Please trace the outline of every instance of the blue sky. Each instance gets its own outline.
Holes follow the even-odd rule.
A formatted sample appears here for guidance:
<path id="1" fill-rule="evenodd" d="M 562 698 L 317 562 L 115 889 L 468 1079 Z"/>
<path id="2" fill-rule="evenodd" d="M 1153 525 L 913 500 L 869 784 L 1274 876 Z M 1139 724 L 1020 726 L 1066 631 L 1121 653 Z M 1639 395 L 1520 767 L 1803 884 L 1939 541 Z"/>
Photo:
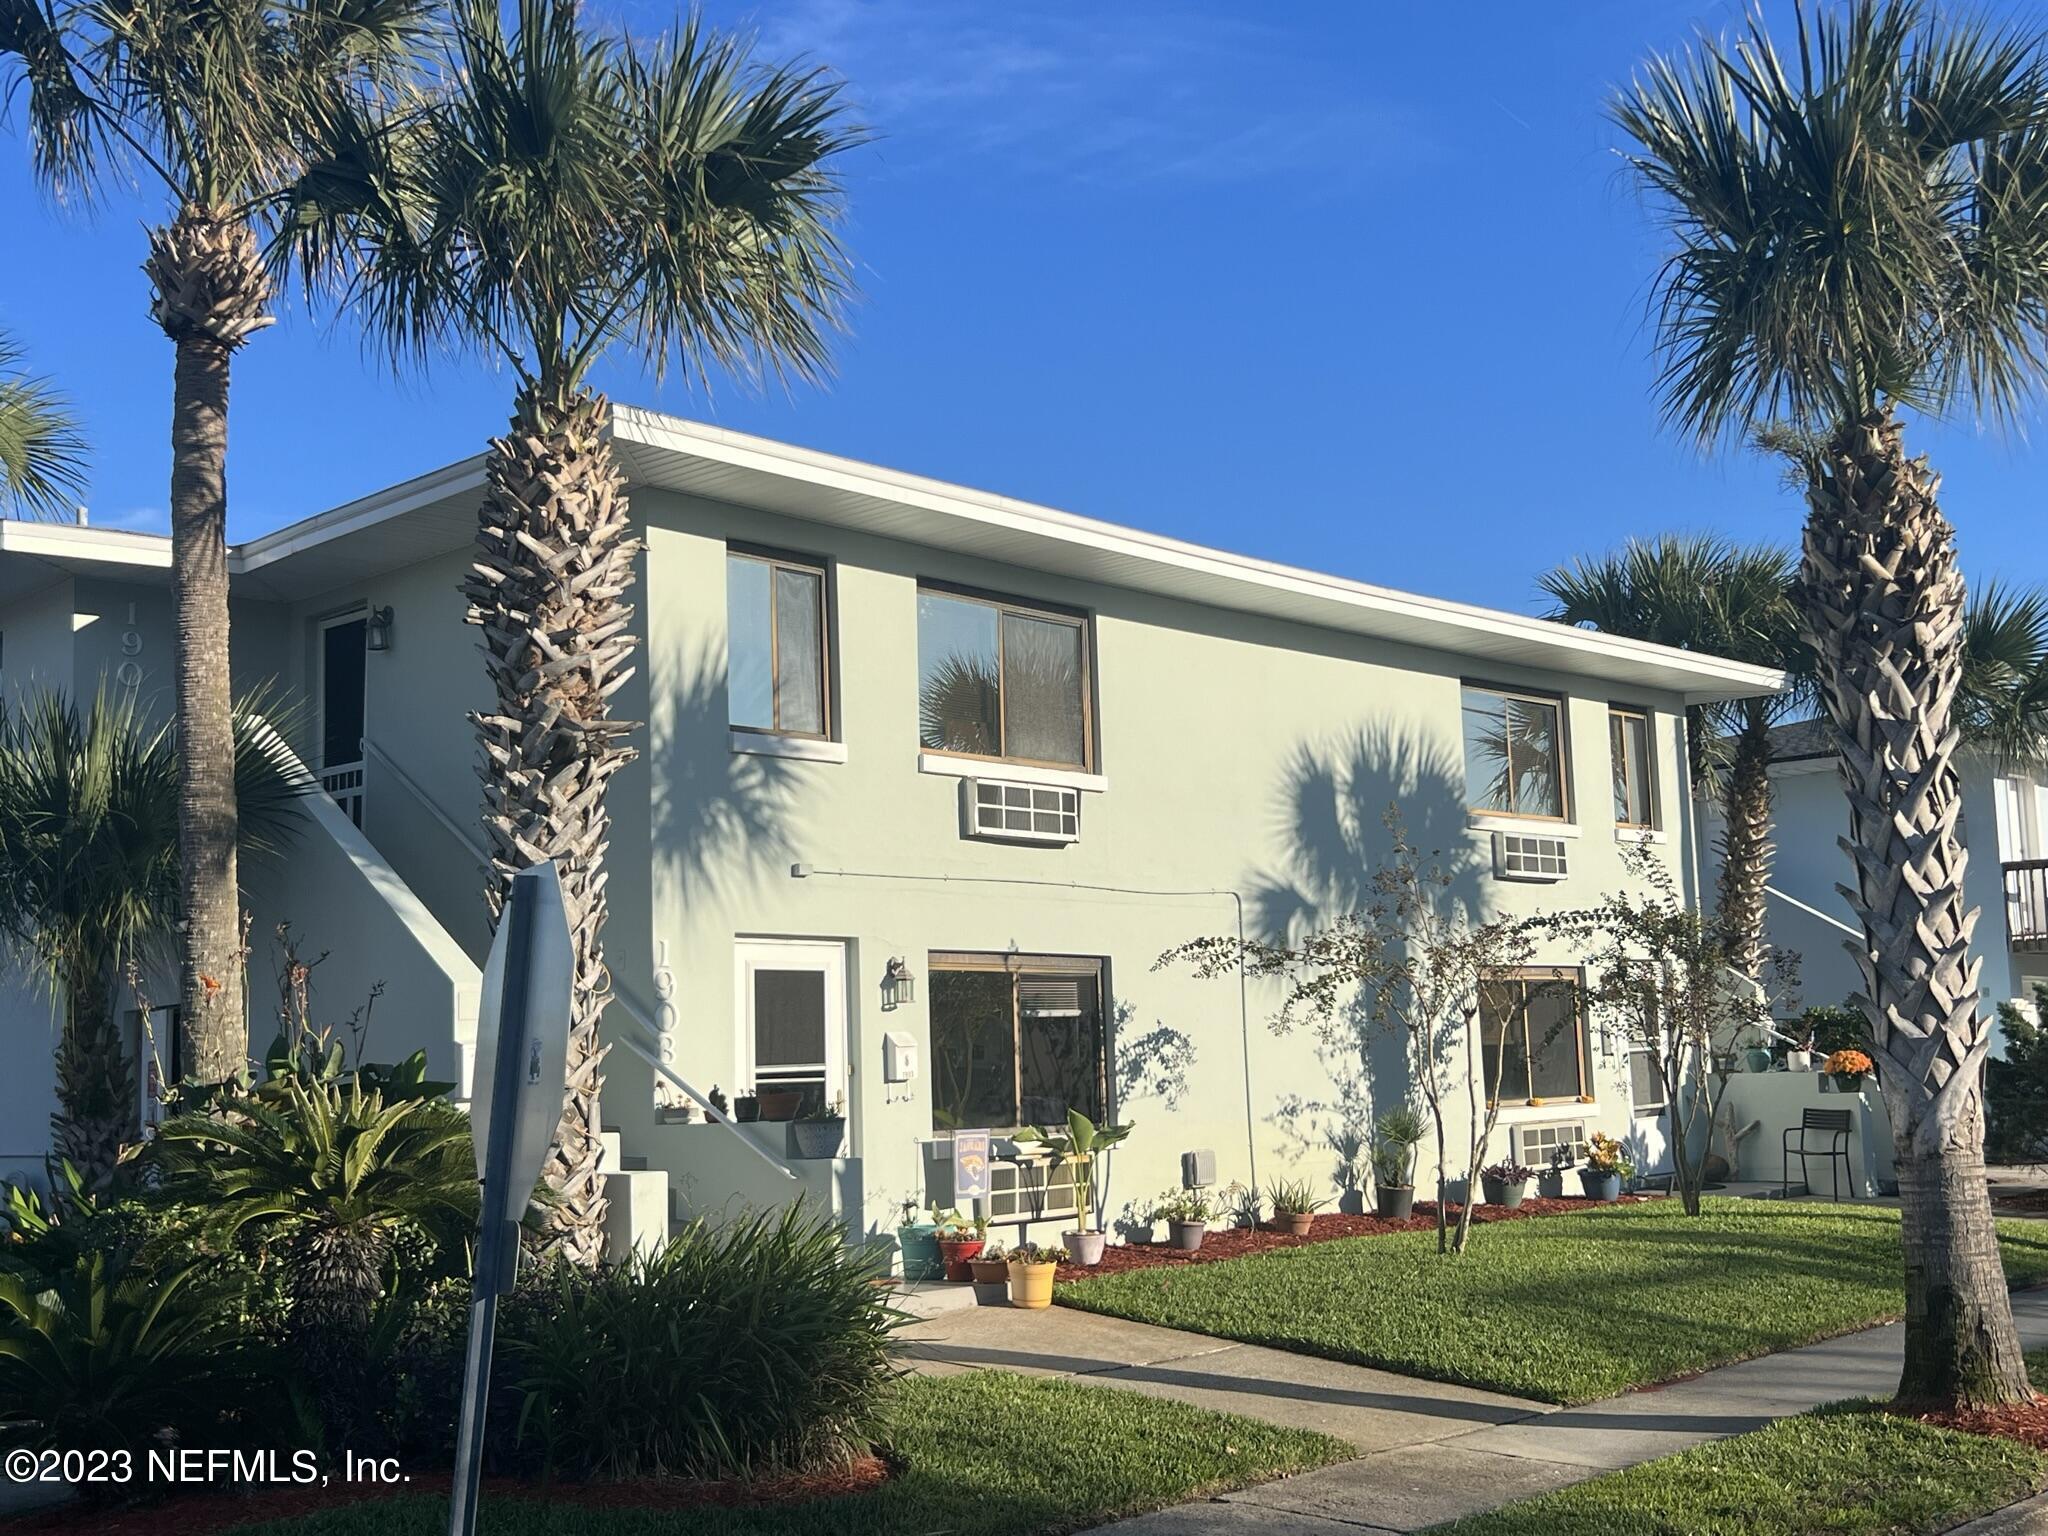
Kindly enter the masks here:
<path id="1" fill-rule="evenodd" d="M 1736 21 L 1735 4 L 1578 0 L 1569 5 L 1393 6 L 1132 0 L 1113 6 L 937 0 L 788 0 L 771 5 L 707 3 L 711 20 L 757 30 L 767 53 L 805 52 L 841 71 L 878 140 L 849 159 L 850 229 L 863 295 L 828 388 L 757 393 L 723 382 L 706 398 L 673 369 L 664 383 L 623 360 L 599 375 L 614 397 L 1278 560 L 1446 596 L 1529 610 L 1536 573 L 1562 558 L 1673 527 L 1791 540 L 1801 515 L 1771 466 L 1739 452 L 1706 458 L 1659 427 L 1642 308 L 1660 244 L 1619 168 L 1601 102 L 1645 52 Z M 402 381 L 363 355 L 349 325 L 291 303 L 237 360 L 231 422 L 231 535 L 245 538 L 474 451 L 502 424 L 514 384 L 504 372 L 456 358 Z M 81 218 L 35 191 L 18 131 L 0 137 L 0 320 L 81 405 L 96 450 L 90 504 L 99 524 L 164 527 L 171 351 L 147 319 L 143 229 L 158 205 L 136 198 Z M 2037 532 L 2048 435 L 2036 421 L 2032 439 L 1917 423 L 1911 441 L 1934 457 L 1972 575 L 2047 578 Z M 590 9 L 644 32 L 670 23 L 673 4 L 593 0 Z"/>

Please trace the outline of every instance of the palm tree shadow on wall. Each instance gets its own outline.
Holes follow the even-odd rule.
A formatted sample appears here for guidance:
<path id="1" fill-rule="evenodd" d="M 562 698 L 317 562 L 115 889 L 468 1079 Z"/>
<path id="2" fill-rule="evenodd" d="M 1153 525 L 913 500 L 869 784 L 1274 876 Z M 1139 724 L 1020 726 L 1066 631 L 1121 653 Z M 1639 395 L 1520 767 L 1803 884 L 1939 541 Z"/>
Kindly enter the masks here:
<path id="1" fill-rule="evenodd" d="M 1275 844 L 1284 851 L 1277 866 L 1254 875 L 1247 884 L 1247 924 L 1254 937 L 1279 945 L 1368 909 L 1379 899 L 1374 877 L 1392 854 L 1392 837 L 1385 820 L 1391 807 L 1398 812 L 1410 841 L 1447 879 L 1435 899 L 1476 921 L 1486 917 L 1488 860 L 1470 831 L 1463 763 L 1451 749 L 1373 723 L 1347 735 L 1297 745 L 1275 796 Z M 1269 1118 L 1300 1158 L 1328 1155 L 1342 1211 L 1364 1209 L 1365 1169 L 1374 1109 L 1406 1103 L 1416 1088 L 1402 1037 L 1373 1022 L 1362 1000 L 1353 1000 L 1315 1047 L 1322 1080 L 1311 1092 L 1292 1088 L 1277 1095 Z"/>
<path id="2" fill-rule="evenodd" d="M 729 897 L 786 867 L 793 859 L 792 825 L 798 764 L 788 759 L 730 750 L 726 670 L 721 648 L 707 645 L 683 666 L 679 686 L 659 691 L 650 706 L 650 739 L 659 745 L 651 793 L 651 823 L 655 864 L 666 869 L 694 899 Z"/>

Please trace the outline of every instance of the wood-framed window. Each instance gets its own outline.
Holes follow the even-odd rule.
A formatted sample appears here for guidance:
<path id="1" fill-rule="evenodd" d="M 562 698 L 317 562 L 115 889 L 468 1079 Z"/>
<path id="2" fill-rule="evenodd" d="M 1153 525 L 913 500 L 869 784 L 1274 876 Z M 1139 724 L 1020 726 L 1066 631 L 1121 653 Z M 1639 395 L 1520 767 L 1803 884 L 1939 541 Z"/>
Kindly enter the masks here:
<path id="1" fill-rule="evenodd" d="M 928 1012 L 931 1042 L 933 1129 L 937 1136 L 968 1128 L 1007 1131 L 1031 1125 L 1061 1125 L 1070 1107 L 1102 1121 L 1107 1097 L 1107 1045 L 1104 1027 L 1102 960 L 1084 957 L 933 952 L 929 958 Z"/>
<path id="2" fill-rule="evenodd" d="M 727 553 L 728 691 L 729 725 L 732 730 L 829 740 L 831 732 L 830 639 L 826 573 L 822 562 L 769 551 L 730 546 Z"/>
<path id="3" fill-rule="evenodd" d="M 1654 726 L 1650 713 L 1644 710 L 1617 704 L 1609 707 L 1609 727 L 1615 824 L 1620 827 L 1644 830 L 1656 830 L 1658 809 L 1655 788 Z"/>
<path id="4" fill-rule="evenodd" d="M 1482 1067 L 1489 1099 L 1505 1104 L 1593 1103 L 1593 1078 L 1590 1070 L 1583 975 L 1576 967 L 1526 967 L 1486 971 L 1479 986 Z"/>
<path id="5" fill-rule="evenodd" d="M 1515 690 L 1467 680 L 1462 686 L 1462 719 L 1468 807 L 1471 811 L 1557 821 L 1569 819 L 1567 749 L 1562 698 L 1557 696 Z"/>
<path id="6" fill-rule="evenodd" d="M 1039 766 L 1094 771 L 1094 742 L 1089 623 L 1087 616 L 954 589 L 921 584 L 918 592 L 919 712 L 920 745 L 927 750 Z"/>

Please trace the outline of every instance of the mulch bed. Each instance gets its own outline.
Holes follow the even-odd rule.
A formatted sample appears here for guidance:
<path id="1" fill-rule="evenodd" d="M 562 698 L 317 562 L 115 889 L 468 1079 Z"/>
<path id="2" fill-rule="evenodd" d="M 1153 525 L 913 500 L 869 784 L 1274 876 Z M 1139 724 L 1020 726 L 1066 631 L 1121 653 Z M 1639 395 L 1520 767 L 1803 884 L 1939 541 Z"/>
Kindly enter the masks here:
<path id="1" fill-rule="evenodd" d="M 2033 1189 L 2006 1194 L 1994 1193 L 1992 1202 L 1995 1214 L 2048 1215 L 2048 1189 Z"/>
<path id="2" fill-rule="evenodd" d="M 1417 1202 L 1409 1219 L 1397 1222 L 1372 1215 L 1332 1213 L 1317 1215 L 1308 1235 L 1298 1237 L 1285 1230 L 1270 1227 L 1210 1229 L 1200 1249 L 1186 1253 L 1163 1243 L 1136 1243 L 1106 1246 L 1101 1264 L 1089 1268 L 1062 1262 L 1055 1275 L 1059 1282 L 1080 1281 L 1133 1270 L 1223 1261 L 1272 1250 L 1297 1248 L 1316 1243 L 1405 1232 L 1434 1232 L 1436 1225 L 1435 1202 Z M 1473 1226 L 1584 1211 L 1601 1203 L 1589 1199 L 1529 1197 L 1514 1211 L 1484 1203 L 1473 1208 Z M 1446 1207 L 1449 1222 L 1455 1226 L 1461 1208 L 1455 1202 Z M 1624 1195 L 1621 1204 L 1638 1203 L 1649 1197 Z"/>
<path id="3" fill-rule="evenodd" d="M 1987 1409 L 1963 1410 L 1955 1412 L 1914 1415 L 1920 1422 L 1971 1433 L 2017 1440 L 2041 1450 L 2048 1451 L 2048 1398 L 2037 1395 L 2032 1402 Z"/>
<path id="4" fill-rule="evenodd" d="M 154 1503 L 112 1507 L 73 1503 L 0 1520 L 3 1536 L 209 1536 L 248 1524 L 300 1517 L 371 1499 L 448 1491 L 447 1473 L 417 1475 L 401 1486 L 333 1483 L 328 1487 L 294 1487 L 256 1492 L 191 1492 Z M 626 1509 L 668 1512 L 707 1507 L 744 1507 L 793 1503 L 872 1491 L 890 1478 L 896 1469 L 881 1455 L 869 1455 L 843 1469 L 747 1481 L 708 1482 L 652 1478 L 621 1482 L 540 1484 L 509 1478 L 485 1479 L 483 1493 L 588 1509 Z"/>

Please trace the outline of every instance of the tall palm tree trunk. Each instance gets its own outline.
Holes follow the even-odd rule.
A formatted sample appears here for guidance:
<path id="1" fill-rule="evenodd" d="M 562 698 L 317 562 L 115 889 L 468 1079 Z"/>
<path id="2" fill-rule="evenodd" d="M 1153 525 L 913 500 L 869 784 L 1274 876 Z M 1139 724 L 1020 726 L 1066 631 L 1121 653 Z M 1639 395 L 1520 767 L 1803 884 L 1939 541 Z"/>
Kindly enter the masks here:
<path id="1" fill-rule="evenodd" d="M 1842 887 L 1866 935 L 1856 954 L 1865 987 L 1859 1001 L 1879 1051 L 1879 1076 L 1894 1130 L 1902 1198 L 1907 1310 L 1902 1402 L 1940 1406 L 1982 1406 L 2031 1398 L 1996 1242 L 1982 1163 L 1982 1072 L 1990 1032 L 1969 947 L 1977 912 L 1963 903 L 1967 853 L 1956 831 L 1960 800 L 1951 712 L 1961 675 L 1964 586 L 1927 462 L 1905 458 L 1901 427 L 1887 408 L 1839 430 L 1811 470 L 1801 592 L 1849 801 L 1854 884 Z"/>
<path id="2" fill-rule="evenodd" d="M 136 1117 L 134 1090 L 114 1017 L 105 968 L 82 964 L 64 983 L 66 1017 L 55 1061 L 57 1112 L 51 1116 L 54 1156 L 73 1165 L 90 1189 L 101 1188 L 113 1173 L 121 1146 L 134 1133 Z"/>
<path id="3" fill-rule="evenodd" d="M 1722 860 L 1718 883 L 1720 917 L 1728 964 L 1751 980 L 1761 980 L 1766 928 L 1766 893 L 1775 849 L 1771 838 L 1772 788 L 1768 771 L 1770 759 L 1769 716 L 1763 709 L 1749 709 L 1736 740 L 1723 794 Z"/>
<path id="4" fill-rule="evenodd" d="M 168 226 L 152 231 L 145 269 L 155 288 L 152 315 L 176 347 L 170 504 L 174 603 L 176 612 L 175 701 L 180 782 L 179 829 L 182 898 L 180 996 L 193 1076 L 220 1082 L 243 1068 L 248 1056 L 238 886 L 226 534 L 227 416 L 231 357 L 250 333 L 273 322 L 266 312 L 270 290 L 253 233 L 245 222 L 188 206 Z"/>
<path id="5" fill-rule="evenodd" d="M 559 1198 L 549 1213 L 549 1243 L 578 1263 L 593 1264 L 602 1256 L 605 1205 L 599 1137 L 603 1055 L 599 1027 L 608 989 L 602 949 L 608 780 L 635 755 L 621 740 L 633 726 L 610 718 L 608 698 L 632 676 L 629 592 L 638 542 L 630 538 L 626 489 L 608 437 L 610 409 L 605 398 L 540 381 L 519 392 L 510 431 L 491 445 L 474 565 L 464 584 L 470 622 L 481 626 L 496 709 L 474 717 L 483 751 L 484 814 L 493 863 L 488 899 L 495 920 L 515 872 L 542 859 L 557 861 L 575 952 L 567 1089 L 563 1114 L 543 1178 Z"/>

